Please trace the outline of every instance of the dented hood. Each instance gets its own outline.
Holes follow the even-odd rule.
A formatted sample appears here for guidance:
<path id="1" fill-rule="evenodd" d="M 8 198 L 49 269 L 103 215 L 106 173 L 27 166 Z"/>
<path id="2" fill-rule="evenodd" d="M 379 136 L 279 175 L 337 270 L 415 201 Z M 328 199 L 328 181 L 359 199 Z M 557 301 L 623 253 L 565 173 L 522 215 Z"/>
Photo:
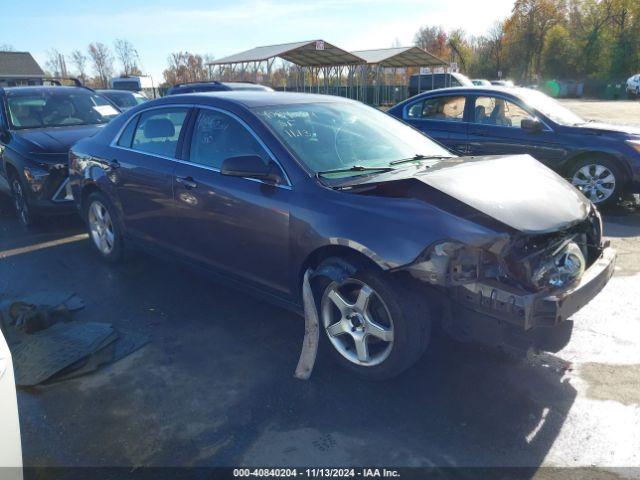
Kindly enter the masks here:
<path id="1" fill-rule="evenodd" d="M 412 167 L 384 175 L 370 178 L 366 183 L 390 182 L 396 185 L 394 195 L 403 196 L 397 189 L 406 190 L 407 196 L 421 197 L 438 208 L 450 210 L 459 202 L 469 207 L 467 214 L 455 207 L 456 214 L 477 219 L 480 213 L 523 233 L 536 234 L 558 231 L 584 220 L 590 211 L 590 202 L 576 189 L 559 175 L 528 155 L 515 155 L 494 157 L 464 157 L 445 159 L 426 169 Z M 434 189 L 445 195 L 422 195 L 420 191 Z M 415 187 L 417 182 L 423 185 L 423 189 Z"/>

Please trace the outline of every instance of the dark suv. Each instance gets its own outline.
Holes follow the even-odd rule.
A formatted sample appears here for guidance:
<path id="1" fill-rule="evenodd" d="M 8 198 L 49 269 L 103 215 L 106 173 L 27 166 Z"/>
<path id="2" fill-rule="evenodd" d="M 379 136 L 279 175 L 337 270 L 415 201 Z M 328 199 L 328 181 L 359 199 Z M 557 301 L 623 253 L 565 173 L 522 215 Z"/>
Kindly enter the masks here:
<path id="1" fill-rule="evenodd" d="M 269 87 L 247 82 L 230 82 L 208 81 L 201 81 L 203 82 L 184 83 L 175 85 L 167 91 L 166 95 L 172 95 L 199 92 L 211 92 L 236 90 L 251 91 L 274 91 Z"/>
<path id="2" fill-rule="evenodd" d="M 120 113 L 118 109 L 105 98 L 92 90 L 84 87 L 38 86 L 24 87 L 0 88 L 0 174 L 8 181 L 19 219 L 24 226 L 29 226 L 37 213 L 61 213 L 73 211 L 73 202 L 67 179 L 67 157 L 70 146 L 82 138 L 93 135 L 98 129 Z"/>

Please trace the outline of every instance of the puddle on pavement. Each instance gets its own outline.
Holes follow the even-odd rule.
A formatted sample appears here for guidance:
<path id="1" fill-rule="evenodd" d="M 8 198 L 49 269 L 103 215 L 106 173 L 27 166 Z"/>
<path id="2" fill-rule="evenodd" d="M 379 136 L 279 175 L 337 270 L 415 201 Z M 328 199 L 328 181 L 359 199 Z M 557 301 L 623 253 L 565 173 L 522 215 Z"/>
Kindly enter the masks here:
<path id="1" fill-rule="evenodd" d="M 588 384 L 587 395 L 589 398 L 599 400 L 611 400 L 616 401 L 625 405 L 640 404 L 640 364 L 624 365 L 615 365 L 596 363 L 581 364 L 579 370 L 579 376 Z"/>

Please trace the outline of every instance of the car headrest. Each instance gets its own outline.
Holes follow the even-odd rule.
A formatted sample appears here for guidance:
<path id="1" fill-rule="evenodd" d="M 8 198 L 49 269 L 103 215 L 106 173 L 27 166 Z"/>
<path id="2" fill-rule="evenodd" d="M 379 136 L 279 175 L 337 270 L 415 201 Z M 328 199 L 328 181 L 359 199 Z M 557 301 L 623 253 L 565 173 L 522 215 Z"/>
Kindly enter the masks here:
<path id="1" fill-rule="evenodd" d="M 154 119 L 150 119 L 145 122 L 144 129 L 144 136 L 149 139 L 172 137 L 175 135 L 175 128 L 173 124 L 169 119 L 163 118 L 158 118 Z"/>

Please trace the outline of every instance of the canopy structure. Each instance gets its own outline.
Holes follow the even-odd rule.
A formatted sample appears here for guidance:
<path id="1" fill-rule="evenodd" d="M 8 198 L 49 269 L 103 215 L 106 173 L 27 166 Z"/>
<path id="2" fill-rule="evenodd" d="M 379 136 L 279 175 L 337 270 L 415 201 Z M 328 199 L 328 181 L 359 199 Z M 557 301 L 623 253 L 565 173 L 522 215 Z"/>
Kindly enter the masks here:
<path id="1" fill-rule="evenodd" d="M 368 82 L 371 86 L 367 100 L 375 105 L 393 104 L 408 97 L 407 75 L 407 68 L 429 68 L 432 72 L 436 67 L 445 70 L 450 66 L 447 62 L 416 46 L 411 47 L 400 47 L 381 49 L 355 51 L 350 52 L 366 61 Z M 401 82 L 398 81 L 398 71 L 401 71 Z"/>
<path id="2" fill-rule="evenodd" d="M 396 101 L 407 94 L 407 68 L 424 67 L 448 67 L 446 62 L 418 47 L 406 47 L 349 52 L 321 39 L 257 47 L 218 59 L 208 63 L 210 77 L 224 81 L 248 81 L 262 82 L 266 80 L 276 89 L 321 93 L 344 96 L 375 104 L 390 103 Z M 281 64 L 277 69 L 273 66 L 278 59 Z M 396 69 L 402 69 L 398 78 Z M 390 70 L 394 72 L 390 82 Z M 400 85 L 391 86 L 398 83 L 400 77 Z"/>
<path id="3" fill-rule="evenodd" d="M 424 67 L 440 66 L 444 67 L 448 65 L 447 62 L 437 57 L 418 47 L 403 47 L 369 50 L 353 51 L 352 54 L 361 58 L 369 65 L 376 65 L 387 68 Z"/>
<path id="4" fill-rule="evenodd" d="M 213 61 L 208 65 L 227 65 L 268 61 L 277 57 L 299 66 L 310 67 L 322 67 L 359 64 L 366 63 L 363 59 L 347 51 L 341 49 L 323 40 L 314 40 L 258 47 Z"/>

